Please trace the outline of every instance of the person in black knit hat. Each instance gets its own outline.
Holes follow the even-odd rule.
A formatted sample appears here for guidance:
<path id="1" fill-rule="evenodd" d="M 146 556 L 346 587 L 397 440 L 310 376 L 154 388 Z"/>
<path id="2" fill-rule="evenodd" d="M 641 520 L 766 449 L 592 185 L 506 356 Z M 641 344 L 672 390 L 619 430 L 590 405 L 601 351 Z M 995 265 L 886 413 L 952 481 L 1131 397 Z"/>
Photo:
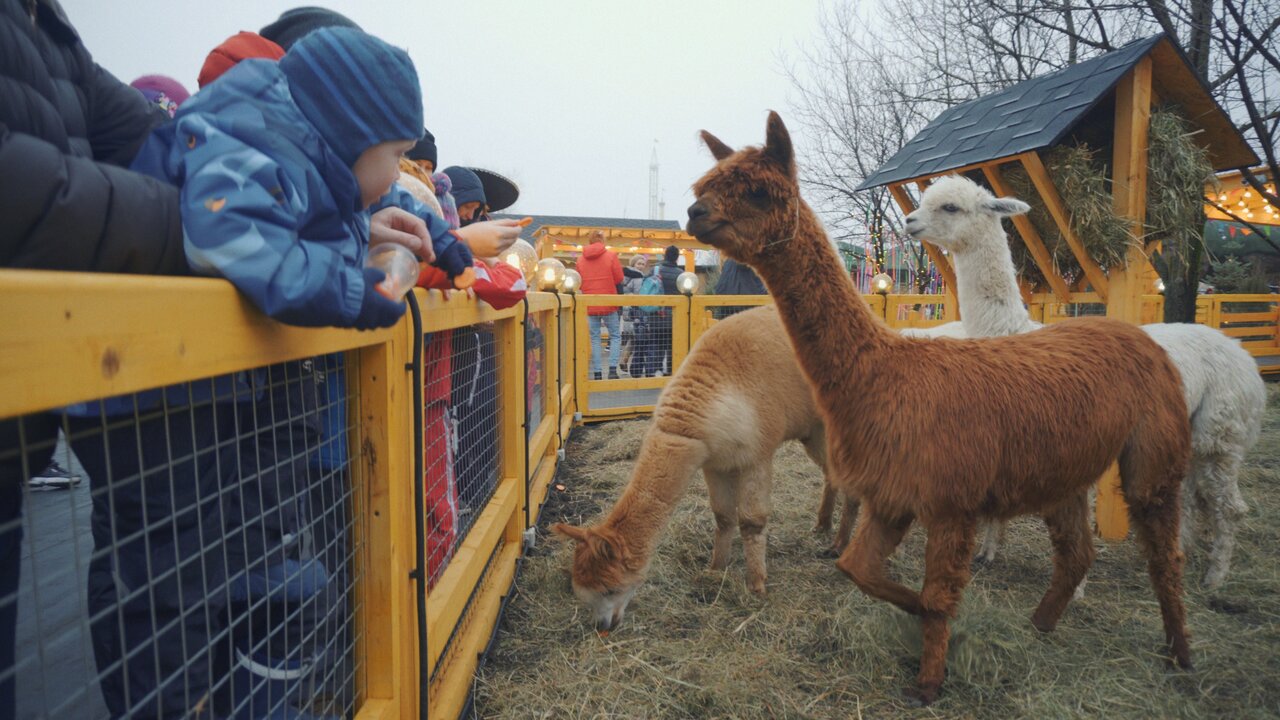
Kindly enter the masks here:
<path id="1" fill-rule="evenodd" d="M 438 159 L 438 151 L 433 133 L 424 128 L 424 135 L 405 156 L 409 160 L 422 164 L 425 163 L 430 164 L 424 168 L 430 176 L 436 170 Z"/>
<path id="2" fill-rule="evenodd" d="M 324 8 L 313 6 L 305 6 L 288 10 L 282 13 L 279 18 L 261 29 L 259 35 L 277 44 L 287 52 L 296 42 L 315 30 L 328 27 L 345 27 L 361 30 L 360 26 L 342 14 Z"/>

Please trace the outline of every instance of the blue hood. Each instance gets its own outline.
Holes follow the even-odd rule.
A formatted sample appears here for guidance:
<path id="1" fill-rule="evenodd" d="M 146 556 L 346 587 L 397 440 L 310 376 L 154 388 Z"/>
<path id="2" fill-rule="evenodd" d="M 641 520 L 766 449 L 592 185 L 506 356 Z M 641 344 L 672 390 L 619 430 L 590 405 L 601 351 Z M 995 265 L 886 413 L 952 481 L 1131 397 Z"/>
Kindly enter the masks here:
<path id="1" fill-rule="evenodd" d="M 353 172 L 324 141 L 293 100 L 287 79 L 274 60 L 249 59 L 241 62 L 182 104 L 174 118 L 175 122 L 190 114 L 200 113 L 215 117 L 217 126 L 229 135 L 271 157 L 287 169 L 314 166 L 343 215 L 361 211 L 359 189 Z"/>
<path id="2" fill-rule="evenodd" d="M 442 171 L 452 180 L 452 192 L 456 205 L 460 206 L 468 202 L 479 202 L 486 205 L 487 201 L 481 180 L 474 172 L 466 168 L 458 166 L 452 166 Z"/>

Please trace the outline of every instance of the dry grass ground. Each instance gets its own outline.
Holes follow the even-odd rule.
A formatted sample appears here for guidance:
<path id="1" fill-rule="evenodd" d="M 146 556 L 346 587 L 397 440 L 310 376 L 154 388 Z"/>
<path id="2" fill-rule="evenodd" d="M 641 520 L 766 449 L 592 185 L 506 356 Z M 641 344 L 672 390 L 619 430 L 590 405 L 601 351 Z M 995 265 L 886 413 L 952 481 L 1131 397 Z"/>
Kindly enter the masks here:
<path id="1" fill-rule="evenodd" d="M 865 597 L 820 554 L 826 539 L 811 532 L 821 477 L 796 443 L 785 445 L 775 458 L 775 512 L 769 527 L 769 598 L 762 602 L 745 591 L 741 557 L 723 574 L 707 570 L 713 524 L 701 480 L 696 480 L 673 518 L 655 557 L 648 581 L 633 600 L 623 625 L 606 638 L 597 637 L 572 595 L 568 573 L 571 545 L 544 537 L 524 566 L 494 654 L 476 681 L 477 712 L 485 718 L 766 718 L 942 717 L 1275 718 L 1280 713 L 1280 386 L 1272 386 L 1264 433 L 1240 480 L 1251 510 L 1239 535 L 1233 572 L 1222 589 L 1202 591 L 1203 550 L 1189 552 L 1187 598 L 1196 669 L 1186 674 L 1167 670 L 1158 609 L 1136 544 L 1096 542 L 1100 551 L 1083 600 L 1072 603 L 1055 633 L 1042 636 L 1028 622 L 1050 575 L 1050 548 L 1043 526 L 1036 518 L 1014 522 L 996 564 L 976 571 L 956 624 L 944 694 L 932 708 L 911 709 L 899 694 L 914 678 L 919 640 L 916 623 L 889 605 Z M 638 420 L 577 429 L 558 480 L 567 490 L 553 493 L 541 523 L 592 521 L 608 508 L 625 483 L 646 422 Z M 923 532 L 911 533 L 892 563 L 899 578 L 918 586 L 922 573 Z"/>

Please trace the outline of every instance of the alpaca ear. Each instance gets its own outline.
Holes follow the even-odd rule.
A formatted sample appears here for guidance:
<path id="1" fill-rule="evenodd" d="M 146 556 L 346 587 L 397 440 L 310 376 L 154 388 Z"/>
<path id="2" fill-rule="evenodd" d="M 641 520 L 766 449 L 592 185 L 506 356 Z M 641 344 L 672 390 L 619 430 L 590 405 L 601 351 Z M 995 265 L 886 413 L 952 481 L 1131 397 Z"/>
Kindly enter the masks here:
<path id="1" fill-rule="evenodd" d="M 735 152 L 732 148 L 705 130 L 701 130 L 700 133 L 701 138 L 717 161 L 722 160 Z"/>
<path id="2" fill-rule="evenodd" d="M 590 534 L 588 542 L 588 547 L 591 553 L 597 558 L 607 562 L 611 562 L 619 559 L 619 553 L 611 540 L 600 534 Z"/>
<path id="3" fill-rule="evenodd" d="M 552 532 L 580 543 L 585 543 L 588 539 L 588 534 L 584 529 L 563 523 L 556 523 L 549 527 Z"/>
<path id="4" fill-rule="evenodd" d="M 984 203 L 984 208 L 1000 217 L 1005 217 L 1019 215 L 1029 212 L 1030 206 L 1026 203 L 1015 198 L 1007 197 L 1003 198 L 994 198 L 989 200 Z"/>
<path id="5" fill-rule="evenodd" d="M 764 154 L 787 169 L 789 175 L 794 176 L 794 150 L 788 130 L 776 111 L 770 111 L 767 123 L 766 142 Z"/>

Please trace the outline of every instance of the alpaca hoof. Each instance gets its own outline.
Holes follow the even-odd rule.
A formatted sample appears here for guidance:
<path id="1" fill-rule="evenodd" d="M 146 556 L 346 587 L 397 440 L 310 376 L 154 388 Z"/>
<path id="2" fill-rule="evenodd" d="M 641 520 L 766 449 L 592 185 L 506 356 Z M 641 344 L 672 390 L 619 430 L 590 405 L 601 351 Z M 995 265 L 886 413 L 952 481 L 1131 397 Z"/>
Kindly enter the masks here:
<path id="1" fill-rule="evenodd" d="M 973 558 L 971 562 L 971 571 L 975 572 L 989 566 L 992 561 L 983 555 L 978 555 Z"/>
<path id="2" fill-rule="evenodd" d="M 767 597 L 767 592 L 765 580 L 760 580 L 758 581 L 748 581 L 748 590 L 754 595 L 760 598 L 764 598 Z"/>
<path id="3" fill-rule="evenodd" d="M 1032 616 L 1031 621 L 1034 627 L 1039 631 L 1043 633 L 1048 633 L 1054 631 L 1056 627 L 1056 620 L 1052 620 L 1047 618 L 1041 617 L 1039 613 L 1037 613 Z"/>
<path id="4" fill-rule="evenodd" d="M 1171 650 L 1171 662 L 1175 665 L 1177 669 L 1184 671 L 1190 671 L 1195 669 L 1191 659 L 1189 649 L 1185 643 L 1176 644 Z"/>
<path id="5" fill-rule="evenodd" d="M 824 522 L 826 523 L 821 522 L 817 523 L 812 529 L 813 534 L 824 534 L 831 531 L 831 525 L 830 521 Z"/>
<path id="6" fill-rule="evenodd" d="M 829 546 L 819 551 L 819 557 L 829 559 L 839 558 L 841 554 L 841 550 L 833 546 Z"/>
<path id="7" fill-rule="evenodd" d="M 1215 568 L 1211 568 L 1206 573 L 1202 581 L 1203 587 L 1207 589 L 1215 589 L 1219 587 L 1224 583 L 1226 575 L 1226 571 Z"/>
<path id="8" fill-rule="evenodd" d="M 904 698 L 911 707 L 925 707 L 931 705 L 937 698 L 940 692 L 940 687 L 936 686 L 920 686 L 908 688 L 902 693 Z"/>

